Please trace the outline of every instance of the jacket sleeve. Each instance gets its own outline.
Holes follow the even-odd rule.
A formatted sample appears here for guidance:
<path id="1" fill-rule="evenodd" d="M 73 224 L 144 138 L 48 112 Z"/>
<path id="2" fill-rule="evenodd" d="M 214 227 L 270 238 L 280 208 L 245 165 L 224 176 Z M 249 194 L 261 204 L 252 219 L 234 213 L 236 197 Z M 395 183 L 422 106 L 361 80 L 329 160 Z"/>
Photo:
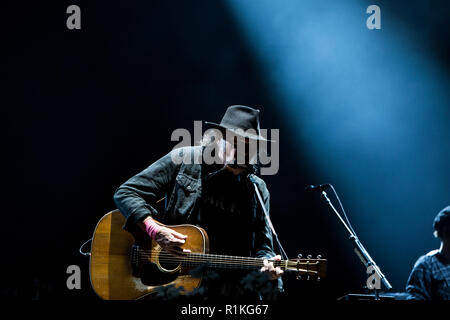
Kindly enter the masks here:
<path id="1" fill-rule="evenodd" d="M 114 195 L 114 200 L 119 210 L 126 218 L 124 229 L 129 230 L 133 229 L 137 223 L 147 216 L 154 216 L 158 214 L 157 210 L 154 207 L 154 203 L 159 199 L 163 197 L 165 193 L 169 192 L 170 186 L 172 185 L 178 171 L 179 167 L 172 159 L 172 155 L 174 150 L 152 164 L 147 168 L 124 183 L 117 189 Z"/>
<path id="2" fill-rule="evenodd" d="M 424 259 L 419 259 L 416 263 L 410 275 L 407 283 L 406 290 L 409 295 L 408 300 L 431 300 L 431 287 L 430 289 L 431 281 L 431 275 L 423 260 Z"/>

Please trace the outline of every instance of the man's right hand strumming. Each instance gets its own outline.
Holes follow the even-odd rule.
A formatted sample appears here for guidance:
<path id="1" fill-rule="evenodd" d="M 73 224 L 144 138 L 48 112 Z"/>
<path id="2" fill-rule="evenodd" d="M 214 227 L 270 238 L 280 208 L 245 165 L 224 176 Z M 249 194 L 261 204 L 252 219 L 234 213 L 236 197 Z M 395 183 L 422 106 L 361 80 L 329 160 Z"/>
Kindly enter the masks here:
<path id="1" fill-rule="evenodd" d="M 179 255 L 183 253 L 187 253 L 191 251 L 180 247 L 180 246 L 184 244 L 187 238 L 187 236 L 177 232 L 169 228 L 165 227 L 161 227 L 156 234 L 155 240 L 161 247 L 163 249 L 175 255 Z"/>
<path id="2" fill-rule="evenodd" d="M 187 236 L 179 233 L 169 228 L 160 225 L 155 222 L 151 217 L 147 217 L 138 225 L 154 240 L 155 240 L 162 249 L 174 255 L 179 256 L 185 253 L 192 252 L 187 249 L 182 249 L 180 246 L 184 244 L 187 238 Z"/>

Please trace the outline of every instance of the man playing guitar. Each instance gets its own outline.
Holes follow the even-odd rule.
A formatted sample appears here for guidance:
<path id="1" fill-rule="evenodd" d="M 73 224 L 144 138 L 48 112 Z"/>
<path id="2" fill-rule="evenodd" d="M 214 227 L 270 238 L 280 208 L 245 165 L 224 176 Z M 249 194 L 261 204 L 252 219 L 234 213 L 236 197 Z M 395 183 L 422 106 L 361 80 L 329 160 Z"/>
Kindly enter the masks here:
<path id="1" fill-rule="evenodd" d="M 259 110 L 237 104 L 228 108 L 220 123 L 207 123 L 215 129 L 214 136 L 205 134 L 201 146 L 179 148 L 172 151 L 120 186 L 114 194 L 115 203 L 126 219 L 124 229 L 130 231 L 136 228 L 143 230 L 164 250 L 175 256 L 182 256 L 190 251 L 180 247 L 188 240 L 187 236 L 160 224 L 156 220 L 166 225 L 187 224 L 196 225 L 205 229 L 209 236 L 211 252 L 226 255 L 264 258 L 264 264 L 259 271 L 267 275 L 267 281 L 275 281 L 277 289 L 282 290 L 281 276 L 283 272 L 280 267 L 274 267 L 273 260 L 280 260 L 280 256 L 275 254 L 274 249 L 272 232 L 248 175 L 252 174 L 264 202 L 266 211 L 269 212 L 269 192 L 264 181 L 256 175 L 258 167 L 255 161 L 257 155 L 250 151 L 249 143 L 266 139 L 260 135 Z M 242 274 L 229 272 L 221 274 L 219 283 L 208 284 L 208 294 L 221 296 L 234 294 Z M 213 150 L 213 155 L 217 161 L 212 164 L 207 164 L 197 157 L 203 157 L 205 150 Z M 238 142 L 246 145 L 243 163 L 235 164 L 238 158 Z M 156 211 L 154 203 L 165 195 L 166 207 L 164 212 Z M 173 160 L 177 157 L 194 160 L 181 163 Z"/>

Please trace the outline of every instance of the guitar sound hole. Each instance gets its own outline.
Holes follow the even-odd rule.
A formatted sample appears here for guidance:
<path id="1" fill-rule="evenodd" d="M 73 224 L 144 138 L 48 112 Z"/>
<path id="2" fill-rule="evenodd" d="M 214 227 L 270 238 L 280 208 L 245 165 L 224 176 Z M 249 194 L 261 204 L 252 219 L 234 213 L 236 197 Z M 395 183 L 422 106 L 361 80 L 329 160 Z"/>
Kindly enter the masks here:
<path id="1" fill-rule="evenodd" d="M 176 269 L 180 266 L 180 262 L 178 258 L 164 251 L 161 251 L 158 258 L 159 262 L 159 265 L 164 269 L 168 271 L 172 271 Z"/>

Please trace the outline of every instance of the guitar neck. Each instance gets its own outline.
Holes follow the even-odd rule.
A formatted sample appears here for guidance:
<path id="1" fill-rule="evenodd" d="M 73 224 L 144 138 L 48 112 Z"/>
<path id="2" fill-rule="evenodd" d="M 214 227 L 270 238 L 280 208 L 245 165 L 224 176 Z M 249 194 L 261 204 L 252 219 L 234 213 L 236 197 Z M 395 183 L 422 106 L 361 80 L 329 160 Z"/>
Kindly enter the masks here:
<path id="1" fill-rule="evenodd" d="M 189 267 L 193 267 L 202 265 L 206 265 L 210 268 L 229 269 L 244 270 L 259 269 L 264 266 L 264 258 L 257 258 L 236 256 L 218 255 L 207 254 L 197 253 L 188 253 L 185 257 L 181 258 L 180 262 L 185 266 Z M 273 261 L 275 267 L 279 267 L 284 271 L 288 266 L 289 260 L 281 260 L 279 261 Z"/>

